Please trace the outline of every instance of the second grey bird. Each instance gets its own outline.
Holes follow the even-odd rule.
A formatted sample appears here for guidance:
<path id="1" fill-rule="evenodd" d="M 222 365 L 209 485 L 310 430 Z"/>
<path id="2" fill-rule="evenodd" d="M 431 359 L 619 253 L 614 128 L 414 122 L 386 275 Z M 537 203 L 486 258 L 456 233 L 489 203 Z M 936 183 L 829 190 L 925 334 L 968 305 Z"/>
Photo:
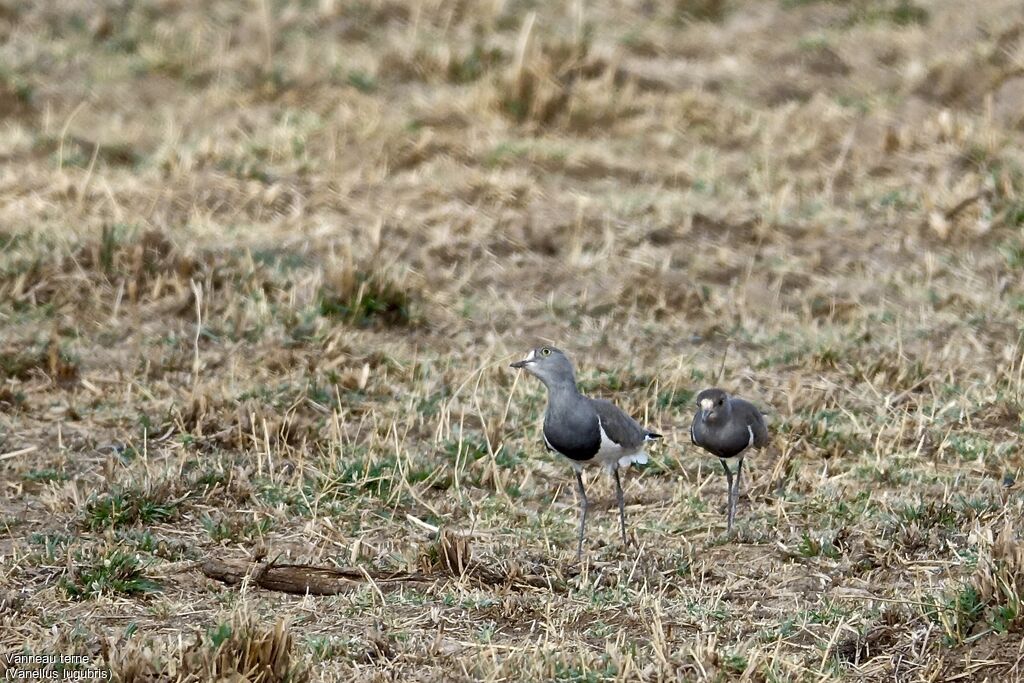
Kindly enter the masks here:
<path id="1" fill-rule="evenodd" d="M 662 436 L 643 427 L 623 411 L 607 400 L 590 398 L 579 393 L 572 363 L 561 350 L 547 345 L 531 350 L 524 359 L 510 364 L 514 368 L 524 369 L 545 383 L 548 394 L 548 402 L 544 417 L 543 434 L 546 447 L 566 458 L 574 469 L 580 504 L 580 517 L 577 552 L 577 560 L 581 559 L 588 505 L 582 475 L 584 465 L 599 464 L 614 476 L 623 544 L 628 544 L 625 521 L 624 496 L 618 469 L 634 463 L 645 464 L 648 460 L 644 447 L 647 442 L 657 439 Z"/>
<path id="2" fill-rule="evenodd" d="M 767 426 L 763 415 L 754 405 L 743 399 L 731 396 L 720 388 L 709 388 L 699 393 L 696 399 L 698 409 L 691 425 L 690 434 L 692 442 L 719 458 L 727 477 L 728 495 L 727 528 L 731 533 L 739 491 L 743 459 L 746 451 L 751 447 L 764 448 L 769 440 Z M 734 465 L 736 469 L 735 485 L 731 469 Z"/>

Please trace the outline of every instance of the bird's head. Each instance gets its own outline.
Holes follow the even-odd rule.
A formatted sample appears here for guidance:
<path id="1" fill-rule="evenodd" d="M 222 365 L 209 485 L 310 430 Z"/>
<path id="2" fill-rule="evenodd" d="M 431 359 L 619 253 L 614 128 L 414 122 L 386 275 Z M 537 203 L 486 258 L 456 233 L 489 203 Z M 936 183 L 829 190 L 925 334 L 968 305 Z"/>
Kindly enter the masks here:
<path id="1" fill-rule="evenodd" d="M 724 390 L 717 388 L 710 388 L 702 391 L 697 395 L 696 400 L 697 407 L 702 420 L 711 424 L 727 420 L 731 412 L 731 405 L 729 401 L 729 395 Z"/>
<path id="2" fill-rule="evenodd" d="M 565 384 L 575 386 L 575 377 L 573 367 L 567 356 L 560 350 L 551 346 L 541 346 L 530 350 L 522 360 L 511 363 L 509 367 L 523 369 L 537 377 L 548 387 L 559 386 Z"/>

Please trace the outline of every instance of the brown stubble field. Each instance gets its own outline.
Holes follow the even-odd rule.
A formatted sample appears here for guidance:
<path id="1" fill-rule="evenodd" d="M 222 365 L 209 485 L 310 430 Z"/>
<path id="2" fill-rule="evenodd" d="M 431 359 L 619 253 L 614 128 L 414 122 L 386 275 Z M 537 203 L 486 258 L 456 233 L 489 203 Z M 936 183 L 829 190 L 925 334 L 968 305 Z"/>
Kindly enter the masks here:
<path id="1" fill-rule="evenodd" d="M 1021 545 L 1024 255 L 1024 12 L 1015 0 L 970 3 L 947 0 L 576 2 L 433 0 L 2 1 L 0 15 L 0 642 L 4 653 L 92 655 L 122 680 L 443 680 L 1018 680 L 1024 665 L 1024 550 Z M 575 566 L 576 505 L 570 469 L 542 449 L 543 387 L 506 367 L 540 339 L 563 347 L 577 362 L 585 390 L 614 400 L 667 437 L 624 481 L 635 548 L 621 548 L 611 483 L 595 471 L 586 563 Z M 719 466 L 688 443 L 693 393 L 717 382 L 768 411 L 774 442 L 749 460 L 735 537 L 725 535 L 725 483 Z M 300 596 L 259 587 L 261 573 L 287 563 L 346 568 L 351 578 L 336 596 Z M 211 560 L 253 569 L 241 586 L 208 577 Z"/>

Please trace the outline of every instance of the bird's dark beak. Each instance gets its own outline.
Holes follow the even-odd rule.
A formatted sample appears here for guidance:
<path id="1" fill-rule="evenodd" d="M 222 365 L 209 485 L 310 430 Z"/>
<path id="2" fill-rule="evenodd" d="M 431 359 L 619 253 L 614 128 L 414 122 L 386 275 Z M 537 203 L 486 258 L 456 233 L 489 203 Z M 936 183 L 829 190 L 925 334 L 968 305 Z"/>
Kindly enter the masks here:
<path id="1" fill-rule="evenodd" d="M 701 417 L 702 421 L 707 421 L 708 418 L 711 411 L 707 409 L 702 409 L 701 412 Z"/>
<path id="2" fill-rule="evenodd" d="M 510 365 L 511 368 L 521 369 L 531 365 L 536 362 L 536 357 L 535 353 L 532 349 L 527 355 L 527 356 L 520 360 L 512 363 Z"/>

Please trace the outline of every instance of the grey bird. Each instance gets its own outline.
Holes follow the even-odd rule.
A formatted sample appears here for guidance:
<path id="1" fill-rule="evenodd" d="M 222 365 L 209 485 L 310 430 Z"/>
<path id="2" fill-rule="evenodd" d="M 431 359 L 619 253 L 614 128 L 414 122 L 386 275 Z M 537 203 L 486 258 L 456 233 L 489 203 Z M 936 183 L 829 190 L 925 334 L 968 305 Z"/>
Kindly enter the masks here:
<path id="1" fill-rule="evenodd" d="M 765 418 L 756 406 L 743 399 L 731 396 L 724 389 L 710 388 L 700 392 L 696 398 L 698 408 L 691 425 L 690 434 L 692 443 L 700 447 L 719 458 L 727 477 L 728 495 L 727 529 L 731 532 L 734 521 L 744 455 L 749 447 L 762 448 L 768 444 L 769 438 Z M 734 465 L 736 469 L 735 485 L 731 469 Z"/>
<path id="2" fill-rule="evenodd" d="M 577 560 L 581 560 L 588 506 L 582 475 L 583 468 L 589 464 L 600 464 L 614 477 L 623 543 L 628 546 L 625 518 L 624 499 L 619 470 L 632 464 L 645 464 L 649 461 L 643 446 L 662 436 L 645 428 L 609 401 L 584 396 L 578 389 L 572 363 L 561 350 L 547 345 L 530 350 L 523 360 L 511 363 L 510 367 L 522 369 L 537 377 L 547 387 L 548 401 L 543 423 L 543 435 L 546 447 L 567 459 L 574 469 L 580 506 Z"/>

